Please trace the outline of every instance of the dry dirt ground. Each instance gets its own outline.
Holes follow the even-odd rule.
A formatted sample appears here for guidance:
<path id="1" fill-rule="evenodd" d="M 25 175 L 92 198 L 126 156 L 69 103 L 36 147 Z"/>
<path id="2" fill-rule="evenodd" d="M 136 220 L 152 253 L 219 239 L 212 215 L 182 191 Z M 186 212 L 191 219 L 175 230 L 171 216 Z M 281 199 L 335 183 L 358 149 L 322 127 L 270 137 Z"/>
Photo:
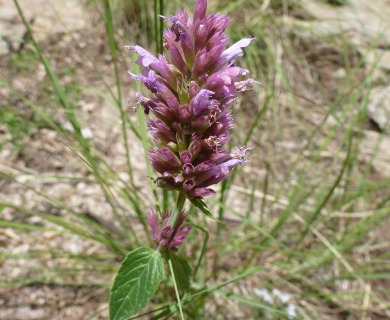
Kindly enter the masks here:
<path id="1" fill-rule="evenodd" d="M 101 79 L 103 74 L 110 87 L 115 88 L 112 61 L 107 44 L 104 26 L 99 15 L 84 8 L 79 0 L 29 0 L 20 1 L 35 35 L 70 94 L 79 113 L 85 136 L 92 140 L 107 162 L 126 180 L 126 163 L 118 112 L 104 96 L 75 87 L 76 80 L 78 85 L 106 92 L 106 88 Z M 89 181 L 88 171 L 83 164 L 53 130 L 40 126 L 34 128 L 15 145 L 8 128 L 0 124 L 0 171 L 18 175 L 18 184 L 0 179 L 0 197 L 7 201 L 34 210 L 58 214 L 48 201 L 20 185 L 25 184 L 61 200 L 71 207 L 109 220 L 110 209 L 96 184 Z M 338 8 L 324 6 L 313 0 L 302 0 L 306 9 L 314 19 L 307 21 L 296 21 L 286 14 L 286 20 L 329 35 L 333 33 L 350 33 L 352 42 L 360 47 L 360 54 L 365 54 L 364 44 L 378 37 L 378 47 L 367 56 L 368 62 L 379 62 L 372 79 L 377 92 L 370 103 L 370 111 L 374 125 L 365 130 L 362 145 L 361 160 L 367 162 L 374 150 L 378 155 L 373 162 L 374 174 L 379 178 L 390 177 L 390 135 L 383 136 L 380 144 L 373 146 L 380 135 L 374 128 L 390 132 L 389 126 L 390 118 L 390 21 L 390 0 L 349 0 L 352 5 Z M 9 320 L 60 319 L 108 319 L 107 299 L 101 295 L 103 288 L 93 284 L 111 279 L 97 279 L 86 270 L 81 276 L 91 286 L 77 287 L 69 285 L 28 285 L 15 288 L 0 288 L 0 319 Z M 20 65 L 11 62 L 11 55 L 25 52 L 17 38 L 25 38 L 26 32 L 11 0 L 0 0 L 0 78 L 10 80 L 13 87 L 23 94 L 29 101 L 39 101 L 42 105 L 53 105 L 54 92 L 47 92 L 47 76 L 43 67 L 35 62 L 23 61 L 26 69 L 20 69 Z M 52 232 L 37 232 L 27 239 L 10 228 L 1 228 L 0 233 L 0 249 L 4 254 L 23 255 L 46 248 L 44 239 L 50 248 L 60 248 L 76 254 L 83 253 L 105 253 L 104 247 L 75 237 L 64 237 Z M 52 266 L 51 256 L 40 259 L 0 260 L 0 279 L 18 279 L 30 275 L 39 276 L 39 270 Z M 334 63 L 335 52 L 318 44 L 311 60 L 331 93 L 337 85 L 337 77 L 343 74 L 343 68 Z M 142 145 L 130 133 L 131 158 L 135 174 L 135 183 L 144 202 L 151 201 L 148 191 L 143 187 L 147 177 Z M 6 103 L 12 105 L 26 122 L 35 116 L 23 99 L 10 93 L 8 88 L 0 86 L 0 97 Z M 279 141 L 270 157 L 274 161 L 281 161 L 281 169 L 288 169 L 288 160 L 278 158 L 278 153 L 293 155 L 299 140 L 285 132 L 284 140 Z M 313 108 L 295 127 L 310 125 L 314 126 L 323 120 L 321 111 Z M 54 108 L 45 111 L 65 130 L 73 130 L 61 110 Z M 123 66 L 122 79 L 124 98 L 131 98 L 126 71 L 129 67 Z M 237 185 L 234 190 L 238 196 L 227 199 L 234 208 L 240 201 L 240 195 L 248 190 Z M 5 209 L 0 213 L 4 220 L 18 219 L 13 211 Z M 244 172 L 262 171 L 255 160 Z M 52 176 L 74 176 L 74 180 L 59 181 Z M 40 221 L 37 216 L 23 219 L 26 223 Z M 39 178 L 33 180 L 23 173 L 30 173 Z M 56 259 L 57 267 L 61 267 L 61 259 Z M 325 158 L 333 155 L 331 148 Z M 240 319 L 239 310 L 235 318 Z M 280 99 L 288 99 L 281 94 Z M 130 117 L 134 116 L 129 108 Z"/>

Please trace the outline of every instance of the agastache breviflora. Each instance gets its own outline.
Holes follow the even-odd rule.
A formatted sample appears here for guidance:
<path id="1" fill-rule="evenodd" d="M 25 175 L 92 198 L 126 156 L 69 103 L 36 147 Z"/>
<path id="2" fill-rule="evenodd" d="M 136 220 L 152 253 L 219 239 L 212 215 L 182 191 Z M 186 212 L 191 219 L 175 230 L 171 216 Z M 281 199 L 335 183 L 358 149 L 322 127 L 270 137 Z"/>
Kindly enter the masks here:
<path id="1" fill-rule="evenodd" d="M 247 159 L 246 153 L 248 148 L 240 147 L 231 153 L 224 147 L 230 138 L 229 131 L 234 127 L 230 108 L 236 101 L 238 92 L 249 90 L 254 82 L 253 78 L 245 78 L 249 71 L 235 66 L 235 60 L 243 54 L 242 48 L 248 46 L 253 39 L 245 38 L 227 48 L 229 38 L 225 33 L 229 20 L 228 16 L 215 14 L 206 15 L 207 0 L 197 0 L 193 19 L 189 18 L 185 10 L 178 11 L 175 16 L 162 17 L 173 24 L 164 33 L 164 47 L 168 52 L 167 56 L 162 54 L 155 56 L 140 46 L 129 46 L 139 56 L 136 62 L 142 70 L 140 75 L 129 73 L 133 79 L 142 81 L 151 93 L 148 98 L 137 92 L 138 105 L 142 105 L 146 114 L 152 113 L 154 117 L 148 121 L 147 126 L 156 146 L 149 150 L 149 159 L 152 166 L 160 175 L 156 181 L 157 185 L 178 192 L 177 210 L 165 213 L 160 220 L 153 209 L 147 216 L 152 233 L 152 237 L 159 247 L 157 251 L 144 247 L 131 251 L 124 260 L 115 280 L 110 299 L 110 320 L 123 320 L 141 310 L 153 296 L 163 278 L 164 271 L 162 257 L 168 260 L 172 275 L 178 280 L 178 286 L 183 290 L 188 290 L 192 271 L 186 260 L 176 255 L 179 245 L 185 242 L 191 226 L 183 224 L 188 214 L 182 211 L 186 197 L 205 213 L 201 199 L 215 192 L 210 186 L 225 180 L 229 175 L 233 167 L 245 163 Z M 177 298 L 180 302 L 180 297 L 176 289 Z"/>

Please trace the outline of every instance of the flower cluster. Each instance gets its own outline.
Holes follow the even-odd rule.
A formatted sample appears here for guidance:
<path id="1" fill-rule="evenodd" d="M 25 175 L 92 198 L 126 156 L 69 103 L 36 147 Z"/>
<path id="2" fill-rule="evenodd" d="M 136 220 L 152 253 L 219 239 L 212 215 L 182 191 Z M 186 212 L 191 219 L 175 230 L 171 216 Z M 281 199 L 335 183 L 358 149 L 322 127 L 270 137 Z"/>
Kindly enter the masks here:
<path id="1" fill-rule="evenodd" d="M 189 18 L 185 10 L 178 11 L 175 16 L 163 17 L 165 21 L 171 21 L 172 27 L 164 32 L 164 47 L 169 54 L 156 57 L 140 46 L 129 47 L 140 56 L 136 62 L 143 68 L 140 75 L 130 74 L 133 79 L 141 80 L 151 93 L 151 97 L 147 98 L 138 93 L 137 97 L 146 114 L 153 113 L 155 118 L 148 121 L 148 128 L 153 137 L 156 147 L 148 151 L 151 165 L 161 175 L 156 182 L 159 186 L 172 190 L 178 190 L 183 193 L 190 199 L 202 198 L 215 192 L 208 187 L 227 178 L 232 168 L 246 162 L 246 148 L 241 147 L 231 154 L 223 148 L 230 138 L 229 132 L 233 126 L 230 108 L 236 101 L 238 92 L 250 89 L 254 81 L 250 78 L 242 80 L 242 76 L 248 75 L 248 71 L 234 65 L 236 59 L 243 55 L 242 48 L 248 46 L 253 39 L 245 38 L 226 49 L 229 40 L 225 32 L 230 19 L 225 15 L 211 14 L 206 16 L 207 0 L 197 0 L 193 19 Z"/>
<path id="2" fill-rule="evenodd" d="M 171 221 L 174 216 L 169 212 L 167 212 L 162 216 L 161 229 L 159 224 L 158 219 L 156 212 L 152 210 L 147 216 L 148 222 L 152 230 L 152 235 L 153 239 L 158 245 L 159 249 L 170 249 L 177 253 L 178 249 L 178 246 L 186 241 L 186 237 L 188 233 L 191 229 L 190 225 L 181 226 L 187 216 L 186 212 L 181 212 L 177 217 L 176 221 Z"/>

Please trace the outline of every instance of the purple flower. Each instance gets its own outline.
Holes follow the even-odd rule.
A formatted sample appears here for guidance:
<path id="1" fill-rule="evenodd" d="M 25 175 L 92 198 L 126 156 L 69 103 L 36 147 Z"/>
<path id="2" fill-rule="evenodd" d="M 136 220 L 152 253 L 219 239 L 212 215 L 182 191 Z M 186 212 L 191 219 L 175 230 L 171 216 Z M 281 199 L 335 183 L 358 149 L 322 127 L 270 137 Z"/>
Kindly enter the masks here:
<path id="1" fill-rule="evenodd" d="M 158 245 L 160 249 L 170 249 L 177 253 L 178 249 L 178 246 L 185 242 L 187 234 L 191 230 L 191 226 L 187 224 L 187 225 L 182 226 L 186 217 L 187 217 L 187 213 L 181 212 L 173 224 L 170 218 L 173 216 L 170 212 L 166 212 L 163 216 L 162 221 L 160 226 L 156 212 L 152 209 L 147 216 L 148 222 L 151 228 L 152 232 L 152 236 L 154 240 Z"/>
<path id="2" fill-rule="evenodd" d="M 229 109 L 236 101 L 238 93 L 251 89 L 254 82 L 253 78 L 245 78 L 250 71 L 235 66 L 235 60 L 243 55 L 243 48 L 249 45 L 254 39 L 247 37 L 228 47 L 228 37 L 225 32 L 229 22 L 228 16 L 216 14 L 206 15 L 207 0 L 197 0 L 193 20 L 188 16 L 185 10 L 177 11 L 176 15 L 162 18 L 166 21 L 172 22 L 170 28 L 164 31 L 164 47 L 168 54 L 155 56 L 140 46 L 128 46 L 139 56 L 136 62 L 143 69 L 140 75 L 130 74 L 133 79 L 142 81 L 150 93 L 150 98 L 137 94 L 138 104 L 142 105 L 146 114 L 152 113 L 155 117 L 149 120 L 148 129 L 154 140 L 156 147 L 149 150 L 149 160 L 154 169 L 162 175 L 156 180 L 158 186 L 182 192 L 190 199 L 201 198 L 215 193 L 209 186 L 219 183 L 229 176 L 232 168 L 247 161 L 246 153 L 248 148 L 240 147 L 230 154 L 224 147 L 230 139 L 230 131 L 233 127 L 233 120 Z"/>

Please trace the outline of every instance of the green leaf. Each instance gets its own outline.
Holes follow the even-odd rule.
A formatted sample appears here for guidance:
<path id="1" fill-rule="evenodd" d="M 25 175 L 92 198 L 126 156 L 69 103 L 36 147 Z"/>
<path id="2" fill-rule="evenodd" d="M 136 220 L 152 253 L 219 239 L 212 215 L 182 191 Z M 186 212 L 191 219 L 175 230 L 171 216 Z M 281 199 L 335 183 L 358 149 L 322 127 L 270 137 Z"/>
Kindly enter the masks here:
<path id="1" fill-rule="evenodd" d="M 160 253 L 150 248 L 142 247 L 130 252 L 123 261 L 116 277 L 111 291 L 109 308 L 110 314 L 110 320 L 122 320 L 127 318 L 141 310 L 149 301 L 154 295 L 163 277 L 163 262 Z"/>
<path id="2" fill-rule="evenodd" d="M 172 251 L 168 249 L 168 259 L 170 259 L 172 263 L 173 270 L 178 288 L 181 291 L 186 291 L 190 288 L 192 275 L 192 269 L 188 262 L 183 258 L 176 254 Z"/>
<path id="3" fill-rule="evenodd" d="M 202 200 L 198 199 L 191 200 L 191 202 L 199 209 L 208 217 L 214 220 L 216 220 L 213 216 L 211 212 L 209 210 L 206 204 Z"/>

